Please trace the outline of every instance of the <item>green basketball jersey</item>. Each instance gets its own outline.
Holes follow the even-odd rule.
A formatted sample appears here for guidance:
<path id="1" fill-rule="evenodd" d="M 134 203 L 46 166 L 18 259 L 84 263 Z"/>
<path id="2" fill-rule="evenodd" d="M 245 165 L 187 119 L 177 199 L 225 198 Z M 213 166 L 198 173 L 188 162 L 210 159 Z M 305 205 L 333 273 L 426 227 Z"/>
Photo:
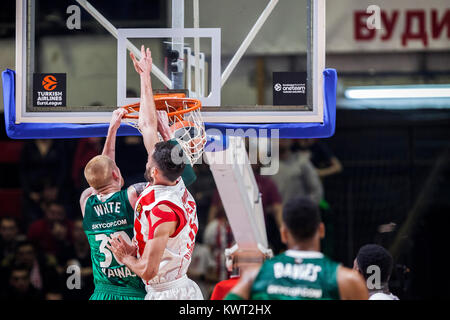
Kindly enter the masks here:
<path id="1" fill-rule="evenodd" d="M 88 239 L 91 250 L 91 258 L 93 267 L 94 285 L 101 288 L 102 284 L 119 286 L 128 289 L 135 289 L 141 292 L 145 295 L 145 287 L 142 280 L 127 267 L 121 264 L 117 261 L 112 253 L 106 246 L 111 237 L 121 235 L 124 240 L 131 244 L 133 239 L 134 219 L 134 210 L 131 206 L 128 200 L 127 190 L 124 190 L 111 194 L 101 202 L 97 195 L 93 195 L 86 200 L 85 213 L 83 221 L 83 227 Z"/>
<path id="2" fill-rule="evenodd" d="M 337 278 L 337 272 L 339 264 L 329 259 L 320 252 L 308 252 L 304 251 L 288 250 L 263 264 L 253 284 L 251 294 L 251 299 L 256 300 L 331 300 L 340 299 Z"/>

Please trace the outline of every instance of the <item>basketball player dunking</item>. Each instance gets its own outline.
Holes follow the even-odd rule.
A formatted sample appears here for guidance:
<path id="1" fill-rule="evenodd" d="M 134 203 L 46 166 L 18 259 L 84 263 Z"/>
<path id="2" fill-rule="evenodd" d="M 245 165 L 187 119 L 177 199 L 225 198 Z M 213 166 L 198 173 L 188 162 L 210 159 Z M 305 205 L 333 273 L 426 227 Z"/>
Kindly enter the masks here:
<path id="1" fill-rule="evenodd" d="M 157 131 L 158 123 L 152 89 L 150 75 L 152 64 L 151 51 L 141 46 L 142 59 L 138 62 L 131 53 L 135 68 L 141 78 L 141 106 L 139 114 L 139 125 L 149 157 L 146 167 L 145 177 L 149 183 L 138 199 L 135 210 L 135 236 L 137 243 L 137 252 L 135 256 L 135 249 L 120 237 L 110 240 L 108 247 L 113 253 L 120 260 L 143 280 L 146 286 L 146 300 L 154 300 L 203 299 L 202 293 L 196 283 L 186 277 L 186 273 L 191 260 L 191 256 L 195 243 L 195 237 L 198 230 L 198 223 L 195 200 L 186 188 L 181 177 L 185 164 L 171 157 L 176 154 L 180 160 L 182 150 L 169 142 L 158 142 Z"/>

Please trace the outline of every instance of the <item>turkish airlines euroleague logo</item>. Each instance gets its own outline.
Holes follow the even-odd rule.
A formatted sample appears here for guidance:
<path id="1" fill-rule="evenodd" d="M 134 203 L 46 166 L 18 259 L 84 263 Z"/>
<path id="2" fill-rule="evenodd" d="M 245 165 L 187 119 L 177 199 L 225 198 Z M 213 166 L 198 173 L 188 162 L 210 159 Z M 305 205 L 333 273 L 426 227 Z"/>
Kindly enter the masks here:
<path id="1" fill-rule="evenodd" d="M 38 107 L 66 107 L 66 74 L 62 73 L 35 73 L 33 76 L 33 106 Z"/>
<path id="2" fill-rule="evenodd" d="M 42 84 L 43 88 L 47 91 L 52 91 L 56 88 L 58 83 L 56 79 L 53 75 L 47 75 L 49 76 L 45 76 L 42 82 Z"/>

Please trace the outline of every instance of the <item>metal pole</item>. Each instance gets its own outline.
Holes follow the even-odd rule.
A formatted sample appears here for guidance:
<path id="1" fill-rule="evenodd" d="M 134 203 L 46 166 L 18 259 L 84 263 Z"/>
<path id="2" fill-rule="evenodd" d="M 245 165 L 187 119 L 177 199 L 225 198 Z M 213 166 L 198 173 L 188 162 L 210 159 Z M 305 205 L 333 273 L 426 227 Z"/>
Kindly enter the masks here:
<path id="1" fill-rule="evenodd" d="M 176 64 L 178 69 L 177 72 L 172 72 L 171 75 L 174 89 L 183 89 L 184 87 L 183 83 L 184 77 L 184 63 L 183 65 L 184 57 L 184 37 L 173 37 L 172 40 L 172 50 L 179 52 L 179 58 Z M 185 26 L 184 21 L 184 16 L 185 0 L 172 0 L 172 5 L 171 9 L 172 13 L 172 28 L 177 29 L 184 29 Z"/>
<path id="2" fill-rule="evenodd" d="M 195 65 L 195 88 L 196 96 L 197 98 L 201 97 L 201 90 L 200 85 L 201 81 L 200 76 L 200 41 L 199 37 L 195 37 L 194 39 L 194 43 Z M 194 10 L 193 8 L 194 22 L 194 28 L 199 28 L 199 0 L 194 0 L 193 2 Z"/>
<path id="3" fill-rule="evenodd" d="M 89 13 L 109 32 L 117 39 L 118 37 L 118 32 L 116 28 L 99 12 L 86 0 L 75 0 Z M 171 80 L 154 64 L 152 66 L 152 73 L 166 86 L 170 89 L 173 88 Z M 141 54 L 139 49 L 137 48 L 127 39 L 126 44 L 127 49 L 129 50 L 139 59 L 141 58 Z"/>

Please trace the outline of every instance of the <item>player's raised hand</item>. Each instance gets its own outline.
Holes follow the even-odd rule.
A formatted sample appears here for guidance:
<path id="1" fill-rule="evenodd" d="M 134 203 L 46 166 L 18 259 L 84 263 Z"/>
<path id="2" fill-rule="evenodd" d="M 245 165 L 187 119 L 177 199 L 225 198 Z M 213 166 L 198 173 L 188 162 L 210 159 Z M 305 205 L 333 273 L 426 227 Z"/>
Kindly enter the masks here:
<path id="1" fill-rule="evenodd" d="M 130 56 L 133 62 L 134 67 L 137 73 L 141 75 L 142 74 L 150 74 L 152 69 L 152 61 L 151 52 L 149 48 L 145 49 L 144 45 L 142 45 L 141 48 L 141 60 L 140 58 L 139 62 L 131 51 Z"/>
<path id="2" fill-rule="evenodd" d="M 124 116 L 127 112 L 126 110 L 122 108 L 119 108 L 115 110 L 114 109 L 110 123 L 110 129 L 115 130 L 116 130 L 120 127 L 121 121 Z"/>
<path id="3" fill-rule="evenodd" d="M 168 113 L 164 110 L 157 110 L 158 131 L 161 135 L 164 140 L 165 141 L 172 139 L 171 138 L 171 132 L 169 124 Z"/>

